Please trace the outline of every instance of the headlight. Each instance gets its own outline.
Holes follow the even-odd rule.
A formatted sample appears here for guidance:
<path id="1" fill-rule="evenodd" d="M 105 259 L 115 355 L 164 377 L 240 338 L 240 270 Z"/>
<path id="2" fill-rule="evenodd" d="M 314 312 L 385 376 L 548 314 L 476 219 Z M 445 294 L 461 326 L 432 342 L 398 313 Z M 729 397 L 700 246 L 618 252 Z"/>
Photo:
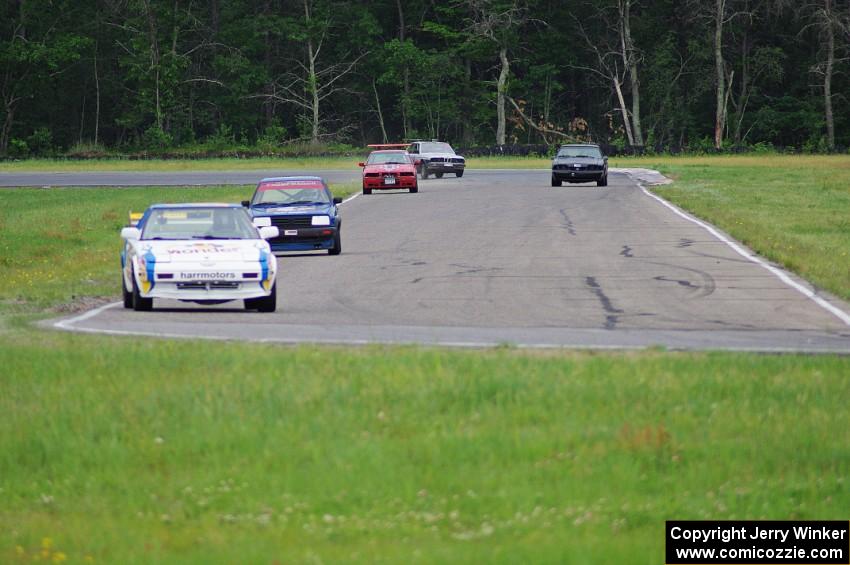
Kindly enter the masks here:
<path id="1" fill-rule="evenodd" d="M 312 226 L 330 226 L 330 217 L 325 215 L 321 215 L 319 216 L 312 216 Z"/>

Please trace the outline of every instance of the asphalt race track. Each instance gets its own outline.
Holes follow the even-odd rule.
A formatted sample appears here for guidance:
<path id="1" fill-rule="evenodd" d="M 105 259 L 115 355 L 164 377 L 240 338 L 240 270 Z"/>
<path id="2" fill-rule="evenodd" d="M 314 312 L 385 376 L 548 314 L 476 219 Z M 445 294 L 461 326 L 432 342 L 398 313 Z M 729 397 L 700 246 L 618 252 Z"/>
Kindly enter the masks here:
<path id="1" fill-rule="evenodd" d="M 850 352 L 850 321 L 846 304 L 808 297 L 790 285 L 808 285 L 749 260 L 720 239 L 652 197 L 625 174 L 611 173 L 608 188 L 587 184 L 551 188 L 547 171 L 470 171 L 461 179 L 450 177 L 420 181 L 420 193 L 381 192 L 352 199 L 343 205 L 343 253 L 335 258 L 322 253 L 280 256 L 278 312 L 270 314 L 243 311 L 239 302 L 209 308 L 175 301 L 155 301 L 153 313 L 133 312 L 114 304 L 58 323 L 64 329 L 129 334 L 295 342 L 363 343 L 376 342 L 482 346 L 506 344 L 540 347 L 634 348 L 656 346 L 680 349 L 725 349 L 771 351 Z"/>

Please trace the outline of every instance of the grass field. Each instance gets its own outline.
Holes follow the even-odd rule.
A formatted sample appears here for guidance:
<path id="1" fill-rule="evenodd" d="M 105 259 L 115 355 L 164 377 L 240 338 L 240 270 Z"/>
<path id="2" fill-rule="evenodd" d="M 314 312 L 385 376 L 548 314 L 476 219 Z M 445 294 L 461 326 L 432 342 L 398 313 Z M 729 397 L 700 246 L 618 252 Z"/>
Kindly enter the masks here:
<path id="1" fill-rule="evenodd" d="M 117 300 L 118 231 L 128 212 L 158 201 L 243 200 L 253 187 L 161 188 L 132 189 L 0 189 L 0 511 L 0 564 L 45 561 L 76 563 L 237 563 L 406 562 L 663 563 L 665 519 L 848 519 L 850 471 L 850 357 L 648 352 L 628 353 L 525 352 L 508 347 L 474 352 L 408 347 L 299 347 L 87 336 L 37 330 L 29 322 L 89 299 Z M 784 230 L 792 243 L 783 251 L 816 281 L 848 296 L 847 262 L 833 250 L 838 275 L 831 275 L 819 246 L 848 245 L 848 158 L 800 157 L 796 160 L 732 158 L 628 161 L 630 166 L 655 166 L 678 180 L 661 193 L 703 215 L 756 248 Z M 357 186 L 338 186 L 337 196 L 355 191 Z M 814 248 L 794 245 L 809 238 Z"/>
<path id="2" fill-rule="evenodd" d="M 48 557 L 60 552 L 71 562 L 134 563 L 412 562 L 663 563 L 663 519 L 846 518 L 850 500 L 849 358 L 647 353 L 640 354 L 524 353 L 508 349 L 474 352 L 396 348 L 341 349 L 100 338 L 22 331 L 0 343 L 0 501 L 0 562 L 29 562 L 49 537 Z"/>

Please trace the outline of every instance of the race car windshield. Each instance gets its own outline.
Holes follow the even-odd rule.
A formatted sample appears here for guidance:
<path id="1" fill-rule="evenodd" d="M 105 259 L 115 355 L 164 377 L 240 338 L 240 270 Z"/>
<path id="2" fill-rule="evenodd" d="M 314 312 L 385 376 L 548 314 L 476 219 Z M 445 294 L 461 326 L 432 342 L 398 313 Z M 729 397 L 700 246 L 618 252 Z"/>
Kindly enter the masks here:
<path id="1" fill-rule="evenodd" d="M 371 153 L 367 160 L 367 164 L 371 165 L 376 164 L 411 164 L 408 155 L 404 153 Z"/>
<path id="2" fill-rule="evenodd" d="M 272 185 L 270 186 L 261 186 L 254 198 L 252 205 L 274 206 L 288 206 L 318 204 L 329 204 L 330 200 L 327 193 L 323 187 L 305 187 L 283 186 L 277 187 Z"/>
<path id="3" fill-rule="evenodd" d="M 454 152 L 450 145 L 447 143 L 436 143 L 433 142 L 429 143 L 421 143 L 421 153 L 449 153 L 453 154 Z"/>
<path id="4" fill-rule="evenodd" d="M 237 239 L 259 239 L 259 234 L 244 209 L 219 207 L 213 208 L 193 207 L 195 208 L 172 208 L 152 210 L 145 224 L 141 239 L 146 240 Z"/>
<path id="5" fill-rule="evenodd" d="M 577 146 L 573 147 L 562 147 L 557 154 L 558 157 L 574 157 L 578 158 L 582 157 L 591 158 L 601 158 L 602 156 L 598 147 L 588 146 Z"/>

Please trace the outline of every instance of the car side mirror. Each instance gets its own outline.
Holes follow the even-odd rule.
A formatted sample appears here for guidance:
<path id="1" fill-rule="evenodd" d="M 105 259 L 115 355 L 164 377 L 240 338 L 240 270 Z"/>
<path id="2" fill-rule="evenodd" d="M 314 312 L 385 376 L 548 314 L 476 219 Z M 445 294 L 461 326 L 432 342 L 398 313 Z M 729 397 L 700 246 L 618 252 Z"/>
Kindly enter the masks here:
<path id="1" fill-rule="evenodd" d="M 121 231 L 121 238 L 126 241 L 131 240 L 138 240 L 140 237 L 140 230 L 135 227 L 124 227 Z"/>
<path id="2" fill-rule="evenodd" d="M 279 236 L 279 228 L 276 226 L 264 226 L 259 228 L 259 233 L 261 238 L 265 240 L 275 238 Z"/>
<path id="3" fill-rule="evenodd" d="M 272 225 L 271 218 L 267 217 L 256 217 L 252 220 L 254 226 L 258 228 L 267 227 Z"/>
<path id="4" fill-rule="evenodd" d="M 364 162 L 360 162 L 359 161 L 358 166 L 362 168 L 365 167 L 365 163 Z"/>
<path id="5" fill-rule="evenodd" d="M 250 206 L 250 201 L 246 200 L 242 200 L 244 201 L 241 201 L 241 205 L 246 208 L 249 208 Z"/>
<path id="6" fill-rule="evenodd" d="M 344 200 L 340 197 L 334 197 L 333 200 L 333 204 L 337 205 L 342 203 L 343 201 Z"/>

